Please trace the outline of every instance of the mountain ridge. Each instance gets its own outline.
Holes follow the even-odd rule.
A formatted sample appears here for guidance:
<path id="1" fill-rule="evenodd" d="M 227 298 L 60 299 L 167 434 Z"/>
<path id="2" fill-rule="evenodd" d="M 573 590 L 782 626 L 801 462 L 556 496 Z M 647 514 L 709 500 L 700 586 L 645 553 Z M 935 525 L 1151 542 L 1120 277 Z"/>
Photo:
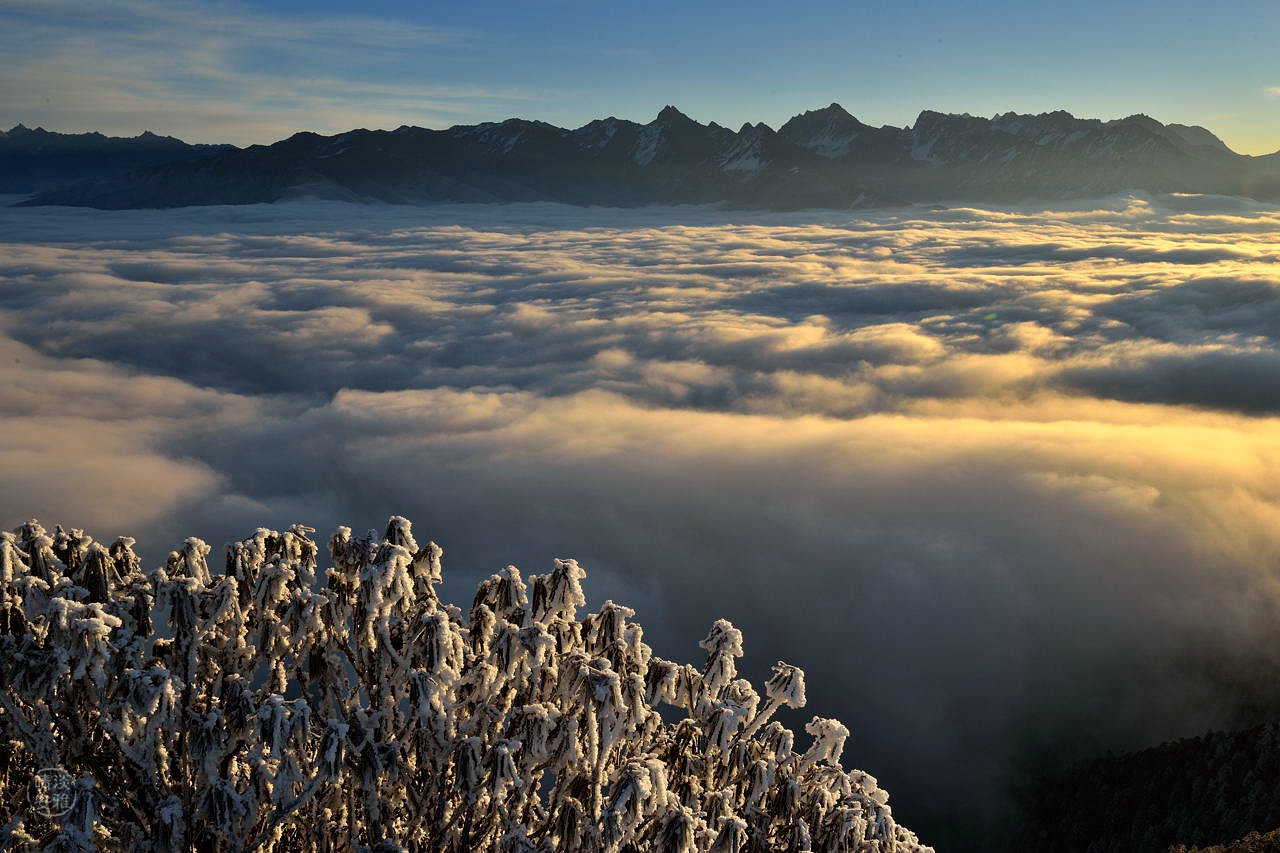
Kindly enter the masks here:
<path id="1" fill-rule="evenodd" d="M 1210 193 L 1280 200 L 1280 153 L 1259 157 L 1237 154 L 1205 127 L 1161 123 L 1141 113 L 1115 120 L 1081 119 L 1061 110 L 1038 114 L 1001 113 L 990 118 L 923 110 L 910 127 L 868 126 L 838 104 L 798 114 L 777 129 L 749 121 L 735 131 L 712 122 L 703 124 L 668 104 L 646 125 L 610 116 L 570 129 L 523 117 L 438 130 L 404 125 L 392 131 L 359 129 L 329 136 L 303 131 L 273 144 L 206 152 L 208 156 L 158 164 L 42 192 L 23 203 L 125 208 L 271 202 L 299 196 L 398 203 L 550 201 L 581 205 L 710 204 L 769 209 L 871 207 L 956 200 L 1010 202 L 1088 197 L 1123 191 Z"/>
<path id="2" fill-rule="evenodd" d="M 83 133 L 59 133 L 19 123 L 8 130 L 0 130 L 0 192 L 26 193 L 47 191 L 83 181 L 108 179 L 135 170 L 179 160 L 213 155 L 235 147 L 221 144 L 190 144 L 174 137 L 158 135 L 147 130 L 133 137 L 111 137 L 95 131 Z"/>

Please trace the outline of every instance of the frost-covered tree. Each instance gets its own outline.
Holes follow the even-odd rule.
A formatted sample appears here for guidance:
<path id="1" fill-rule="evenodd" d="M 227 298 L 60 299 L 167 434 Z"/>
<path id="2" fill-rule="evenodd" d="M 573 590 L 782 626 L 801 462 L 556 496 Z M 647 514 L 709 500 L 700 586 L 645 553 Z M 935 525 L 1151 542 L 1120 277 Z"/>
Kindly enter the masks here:
<path id="1" fill-rule="evenodd" d="M 906 853 L 931 850 L 893 820 L 886 794 L 871 776 L 839 765 L 848 730 L 836 721 L 816 717 L 804 728 L 812 740 L 804 750 L 773 714 L 805 705 L 804 673 L 780 662 L 760 693 L 737 673 L 743 635 L 726 620 L 716 621 L 700 647 L 708 654 L 702 667 L 655 657 L 630 609 L 610 602 L 582 617 L 584 571 L 574 560 L 557 560 L 550 574 L 526 578 L 509 566 L 481 583 L 468 612 L 438 599 L 442 550 L 432 542 L 420 547 L 407 520 L 393 516 L 384 532 L 358 537 L 341 527 L 328 543 L 333 565 L 321 573 L 311 528 L 263 529 L 227 547 L 224 571 L 210 571 L 208 545 L 190 538 L 153 572 L 145 573 L 128 537 L 104 547 L 79 530 L 48 532 L 35 521 L 0 535 L 0 772 L 0 848 L 21 850 L 252 851 L 493 851 L 497 853 L 737 853 L 847 851 Z M 27 792 L 39 769 L 59 767 L 74 779 L 74 806 L 53 818 L 29 807 Z"/>

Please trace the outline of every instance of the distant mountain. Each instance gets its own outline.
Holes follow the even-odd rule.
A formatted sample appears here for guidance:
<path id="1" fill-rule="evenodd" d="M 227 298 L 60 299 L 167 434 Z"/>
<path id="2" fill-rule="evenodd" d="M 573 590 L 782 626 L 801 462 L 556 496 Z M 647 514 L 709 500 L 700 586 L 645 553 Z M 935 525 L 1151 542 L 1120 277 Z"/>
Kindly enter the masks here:
<path id="1" fill-rule="evenodd" d="M 192 145 L 175 138 L 145 132 L 134 138 L 107 137 L 99 133 L 63 134 L 19 124 L 7 131 L 0 131 L 0 193 L 28 193 L 51 190 L 81 181 L 106 179 L 138 169 L 175 161 L 208 156 L 235 148 L 229 145 Z"/>
<path id="2" fill-rule="evenodd" d="M 1098 760 L 1033 790 L 1026 799 L 1026 822 L 1016 842 L 1006 849 L 1039 853 L 1164 853 L 1172 847 L 1202 848 L 1226 844 L 1233 853 L 1249 850 L 1249 844 L 1231 845 L 1251 833 L 1268 833 L 1280 827 L 1280 722 L 1231 733 L 1211 733 L 1131 754 Z M 1276 849 L 1273 836 L 1249 841 L 1258 851 Z"/>
<path id="3" fill-rule="evenodd" d="M 669 105 L 648 125 L 609 117 L 572 130 L 521 119 L 436 130 L 405 126 L 393 131 L 355 130 L 332 137 L 302 132 L 273 145 L 223 151 L 209 157 L 153 166 L 44 193 L 25 203 L 124 208 L 267 202 L 299 196 L 406 203 L 432 201 L 496 202 L 551 201 L 582 205 L 636 206 L 648 204 L 719 203 L 749 208 L 862 207 L 953 200 L 1006 202 L 1095 196 L 1125 190 L 1227 194 L 1280 199 L 1280 155 L 1260 158 L 1237 155 L 1205 128 L 1163 124 L 1143 115 L 1112 121 L 1078 119 L 1063 111 L 1031 116 L 1008 113 L 989 118 L 923 111 L 911 128 L 870 127 L 834 104 L 793 118 L 776 131 L 763 124 L 745 124 L 736 131 L 714 123 L 700 124 Z"/>

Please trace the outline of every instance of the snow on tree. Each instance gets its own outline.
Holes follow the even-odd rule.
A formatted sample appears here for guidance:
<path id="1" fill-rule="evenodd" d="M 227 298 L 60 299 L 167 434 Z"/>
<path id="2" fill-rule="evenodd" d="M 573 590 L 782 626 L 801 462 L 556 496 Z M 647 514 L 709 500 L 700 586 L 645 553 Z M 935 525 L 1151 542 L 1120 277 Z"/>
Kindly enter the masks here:
<path id="1" fill-rule="evenodd" d="M 805 728 L 811 744 L 797 753 L 794 734 L 771 717 L 781 708 L 806 705 L 804 672 L 779 661 L 761 694 L 737 673 L 743 634 L 725 619 L 717 620 L 700 646 L 708 656 L 701 668 L 656 657 L 629 608 L 610 602 L 582 618 L 584 569 L 574 560 L 556 560 L 550 574 L 526 579 L 511 565 L 482 582 L 468 612 L 438 599 L 442 550 L 433 542 L 419 548 L 408 519 L 392 517 L 383 535 L 339 529 L 328 543 L 332 566 L 321 572 L 312 528 L 264 529 L 227 547 L 224 573 L 210 572 L 208 544 L 191 537 L 148 574 L 125 536 L 105 548 L 79 529 L 47 531 L 34 521 L 0 535 L 0 819 L 0 848 L 24 851 L 428 851 L 518 853 L 739 853 L 849 851 L 901 853 L 932 851 L 893 819 L 887 795 L 870 775 L 839 766 L 849 729 L 817 716 Z M 73 778 L 73 808 L 55 815 L 29 807 L 28 788 L 43 768 L 59 768 Z"/>

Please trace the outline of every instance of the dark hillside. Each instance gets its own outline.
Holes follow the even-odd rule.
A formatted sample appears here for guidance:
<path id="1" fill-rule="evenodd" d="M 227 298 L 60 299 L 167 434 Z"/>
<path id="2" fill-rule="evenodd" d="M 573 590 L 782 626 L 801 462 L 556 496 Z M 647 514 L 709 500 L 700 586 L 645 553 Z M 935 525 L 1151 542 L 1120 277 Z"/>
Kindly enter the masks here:
<path id="1" fill-rule="evenodd" d="M 1027 820 L 1015 849 L 1047 853 L 1159 853 L 1177 845 L 1193 848 L 1231 844 L 1253 832 L 1267 832 L 1280 826 L 1280 721 L 1233 733 L 1213 733 L 1173 742 L 1140 752 L 1098 760 L 1036 790 L 1028 799 Z M 1254 848 L 1231 846 L 1233 853 Z"/>

